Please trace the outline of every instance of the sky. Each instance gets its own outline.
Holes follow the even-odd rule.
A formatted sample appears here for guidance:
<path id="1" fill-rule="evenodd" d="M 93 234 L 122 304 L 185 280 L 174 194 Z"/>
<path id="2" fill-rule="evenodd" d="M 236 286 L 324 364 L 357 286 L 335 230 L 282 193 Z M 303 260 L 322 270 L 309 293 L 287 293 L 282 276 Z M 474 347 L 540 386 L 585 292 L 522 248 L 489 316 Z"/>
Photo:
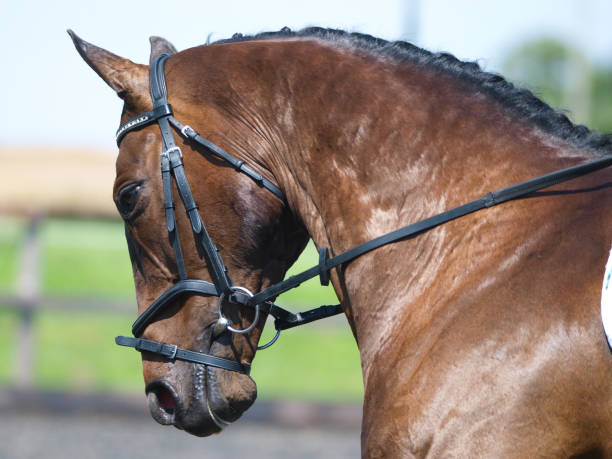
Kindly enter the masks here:
<path id="1" fill-rule="evenodd" d="M 591 59 L 612 65 L 612 3 L 608 0 L 515 0 L 508 2 L 485 0 L 314 0 L 294 2 L 289 0 L 161 1 L 114 0 L 96 1 L 72 0 L 23 0 L 4 3 L 0 20 L 0 38 L 4 44 L 0 76 L 3 104 L 0 114 L 0 146 L 28 146 L 62 148 L 84 147 L 115 153 L 114 132 L 118 126 L 122 102 L 85 63 L 76 52 L 66 32 L 69 27 L 87 41 L 139 63 L 148 63 L 150 35 L 158 35 L 169 39 L 179 50 L 230 36 L 237 32 L 248 34 L 288 27 L 295 29 L 315 25 L 366 33 L 390 40 L 405 39 L 432 51 L 448 51 L 463 59 L 476 60 L 488 71 L 501 71 L 501 65 L 508 52 L 523 41 L 544 36 L 554 37 L 577 46 Z"/>

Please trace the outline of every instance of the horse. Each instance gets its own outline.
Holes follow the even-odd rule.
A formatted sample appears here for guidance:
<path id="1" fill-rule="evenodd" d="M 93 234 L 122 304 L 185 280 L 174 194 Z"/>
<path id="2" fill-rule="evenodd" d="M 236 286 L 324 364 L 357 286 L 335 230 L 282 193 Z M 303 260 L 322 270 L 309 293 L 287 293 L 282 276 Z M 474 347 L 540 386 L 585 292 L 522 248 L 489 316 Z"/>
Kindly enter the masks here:
<path id="1" fill-rule="evenodd" d="M 611 154 L 612 137 L 572 123 L 566 116 L 501 77 L 445 53 L 432 53 L 405 42 L 391 42 L 361 34 L 314 27 L 295 32 L 286 30 L 235 37 L 177 52 L 164 38 L 151 38 L 151 64 L 165 54 L 164 87 L 175 118 L 210 142 L 208 147 L 176 128 L 142 124 L 131 130 L 139 115 L 152 109 L 148 65 L 137 64 L 97 47 L 69 32 L 80 55 L 124 102 L 121 120 L 130 130 L 121 138 L 113 194 L 125 226 L 140 314 L 186 277 L 214 282 L 226 275 L 249 297 L 281 281 L 310 238 L 333 256 L 398 228 L 455 207 L 492 190 Z M 601 281 L 610 248 L 612 172 L 604 169 L 462 217 L 379 248 L 329 270 L 330 279 L 359 348 L 364 386 L 361 444 L 363 457 L 612 457 L 612 358 L 600 318 Z M 254 359 L 267 312 L 205 294 L 175 294 L 155 317 L 140 325 L 143 338 L 157 342 L 160 350 L 141 348 L 145 389 L 153 419 L 199 436 L 214 434 L 239 417 L 256 399 L 256 385 L 246 372 L 177 359 L 177 346 L 237 364 L 244 370 Z M 168 145 L 168 135 L 177 138 L 184 169 L 214 246 L 205 250 L 198 244 L 191 206 L 171 197 L 184 194 L 178 183 L 165 198 L 159 155 Z M 210 152 L 216 145 L 239 159 L 233 166 Z M 236 172 L 237 164 L 246 165 L 260 180 Z M 224 260 L 224 274 L 213 268 L 217 255 Z M 229 333 L 228 322 L 237 330 L 249 328 L 249 333 Z M 175 228 L 164 212 L 165 205 L 175 217 Z M 227 319 L 219 331 L 219 315 Z"/>

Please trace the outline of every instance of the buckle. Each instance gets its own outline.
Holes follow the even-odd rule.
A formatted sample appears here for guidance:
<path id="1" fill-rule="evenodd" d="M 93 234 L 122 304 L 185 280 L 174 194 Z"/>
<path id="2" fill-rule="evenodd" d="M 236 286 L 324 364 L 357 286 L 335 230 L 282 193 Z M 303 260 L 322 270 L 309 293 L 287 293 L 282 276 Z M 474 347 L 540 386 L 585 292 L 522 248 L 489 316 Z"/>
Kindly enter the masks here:
<path id="1" fill-rule="evenodd" d="M 162 155 L 164 155 L 168 157 L 169 158 L 171 153 L 175 151 L 177 151 L 180 158 L 182 159 L 182 153 L 181 149 L 177 146 L 176 146 L 162 152 Z"/>
<path id="2" fill-rule="evenodd" d="M 188 125 L 184 125 L 182 129 L 181 127 L 180 133 L 185 137 L 193 138 L 194 137 L 197 135 L 197 132 L 192 128 Z"/>
<path id="3" fill-rule="evenodd" d="M 178 346 L 176 345 L 166 345 L 171 348 L 171 353 L 165 355 L 170 359 L 175 359 L 178 350 Z"/>

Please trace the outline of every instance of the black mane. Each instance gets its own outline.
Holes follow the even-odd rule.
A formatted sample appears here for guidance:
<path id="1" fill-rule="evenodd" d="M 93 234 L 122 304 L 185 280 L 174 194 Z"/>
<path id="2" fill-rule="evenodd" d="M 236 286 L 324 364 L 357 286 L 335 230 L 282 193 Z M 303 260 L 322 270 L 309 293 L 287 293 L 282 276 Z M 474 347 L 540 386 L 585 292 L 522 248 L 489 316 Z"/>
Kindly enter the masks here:
<path id="1" fill-rule="evenodd" d="M 500 75 L 483 71 L 477 62 L 461 61 L 449 53 L 433 53 L 403 41 L 390 41 L 359 33 L 351 33 L 341 30 L 312 27 L 297 31 L 293 31 L 286 27 L 279 31 L 273 32 L 265 32 L 252 36 L 236 34 L 231 38 L 214 42 L 215 44 L 284 38 L 313 38 L 346 45 L 394 60 L 400 63 L 407 62 L 411 64 L 435 69 L 469 83 L 479 92 L 485 93 L 503 105 L 514 111 L 519 117 L 529 120 L 543 131 L 566 141 L 580 148 L 603 152 L 612 151 L 612 134 L 603 134 L 589 130 L 586 126 L 573 124 L 565 114 L 552 108 L 534 95 L 531 91 L 514 86 Z"/>

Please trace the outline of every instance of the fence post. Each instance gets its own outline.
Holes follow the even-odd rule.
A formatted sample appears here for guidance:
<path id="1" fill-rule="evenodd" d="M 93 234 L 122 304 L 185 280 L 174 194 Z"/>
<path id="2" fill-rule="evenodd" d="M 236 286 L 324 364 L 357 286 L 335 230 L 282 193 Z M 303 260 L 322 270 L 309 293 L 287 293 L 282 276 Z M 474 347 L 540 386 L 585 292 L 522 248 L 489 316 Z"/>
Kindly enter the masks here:
<path id="1" fill-rule="evenodd" d="M 33 315 L 40 298 L 40 250 L 39 243 L 40 217 L 35 215 L 29 218 L 28 225 L 21 252 L 21 258 L 17 297 L 20 319 L 17 352 L 17 375 L 16 382 L 19 388 L 30 388 L 33 384 L 34 354 L 35 348 L 34 344 Z"/>

